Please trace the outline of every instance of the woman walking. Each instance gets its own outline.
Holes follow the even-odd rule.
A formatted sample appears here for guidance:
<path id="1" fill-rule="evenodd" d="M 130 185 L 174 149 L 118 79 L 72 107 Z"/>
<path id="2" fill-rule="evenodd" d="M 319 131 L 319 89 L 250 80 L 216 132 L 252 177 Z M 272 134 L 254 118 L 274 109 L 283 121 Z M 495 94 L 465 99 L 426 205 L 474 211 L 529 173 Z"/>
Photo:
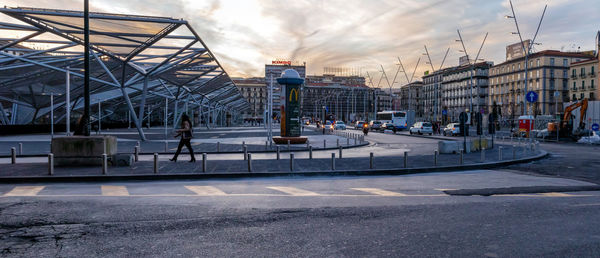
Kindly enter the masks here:
<path id="1" fill-rule="evenodd" d="M 190 142 L 192 137 L 192 129 L 191 124 L 189 118 L 185 113 L 181 117 L 181 129 L 176 130 L 177 134 L 173 137 L 177 138 L 178 136 L 182 136 L 179 143 L 178 148 L 174 156 L 170 161 L 172 161 L 176 162 L 177 158 L 181 151 L 184 145 L 188 148 L 189 152 L 190 152 L 191 158 L 190 162 L 194 162 L 196 161 L 194 155 L 193 149 Z"/>

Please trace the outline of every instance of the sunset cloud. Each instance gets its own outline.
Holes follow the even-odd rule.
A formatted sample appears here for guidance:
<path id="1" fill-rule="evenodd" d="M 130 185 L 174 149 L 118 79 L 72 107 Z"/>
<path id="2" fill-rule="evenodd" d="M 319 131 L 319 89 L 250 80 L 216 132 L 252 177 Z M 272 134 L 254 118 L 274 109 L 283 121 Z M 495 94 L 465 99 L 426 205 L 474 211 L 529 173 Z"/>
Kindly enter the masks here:
<path id="1" fill-rule="evenodd" d="M 460 29 L 466 42 L 467 49 L 474 56 L 485 34 L 490 33 L 480 56 L 497 63 L 504 61 L 504 46 L 518 41 L 518 37 L 509 33 L 515 30 L 513 22 L 503 17 L 511 12 L 508 0 L 376 0 L 372 1 L 356 0 L 304 0 L 292 1 L 270 0 L 220 0 L 206 1 L 184 0 L 167 1 L 155 0 L 91 0 L 92 11 L 164 16 L 188 20 L 232 76 L 264 76 L 264 64 L 275 58 L 292 58 L 298 61 L 306 61 L 309 73 L 320 74 L 324 67 L 345 67 L 360 68 L 378 77 L 380 64 L 384 66 L 388 75 L 392 76 L 396 70 L 397 57 L 401 57 L 406 69 L 410 72 L 424 52 L 423 44 L 428 46 L 435 69 L 439 67 L 446 49 L 452 48 L 444 65 L 456 65 L 459 56 L 456 29 Z M 538 49 L 576 50 L 579 46 L 583 50 L 592 49 L 596 31 L 600 28 L 600 5 L 590 0 L 515 0 L 514 2 L 524 38 L 532 37 L 545 3 L 549 6 L 538 39 L 542 44 Z M 81 9 L 82 1 L 66 0 L 7 0 L 4 4 L 8 6 L 25 6 L 58 9 Z M 423 58 L 416 72 L 420 75 L 431 68 Z M 1 21 L 14 21 L 2 15 Z M 403 76 L 399 76 L 399 84 L 405 83 Z"/>

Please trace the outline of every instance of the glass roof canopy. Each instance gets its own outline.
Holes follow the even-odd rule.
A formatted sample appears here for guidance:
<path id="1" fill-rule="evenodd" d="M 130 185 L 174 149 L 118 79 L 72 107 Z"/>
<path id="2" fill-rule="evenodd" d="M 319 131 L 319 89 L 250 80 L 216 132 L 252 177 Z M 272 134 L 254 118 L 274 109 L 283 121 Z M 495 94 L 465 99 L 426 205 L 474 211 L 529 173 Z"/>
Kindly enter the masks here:
<path id="1" fill-rule="evenodd" d="M 92 105 L 101 101 L 103 106 L 101 115 L 103 121 L 127 121 L 127 110 L 131 114 L 142 139 L 146 139 L 140 125 L 151 116 L 162 117 L 167 102 L 167 114 L 176 124 L 180 115 L 188 110 L 197 110 L 203 120 L 215 120 L 227 113 L 233 116 L 250 107 L 221 65 L 191 26 L 185 20 L 161 17 L 126 15 L 90 12 L 90 85 Z M 49 123 L 45 119 L 50 111 L 49 95 L 54 95 L 54 113 L 60 117 L 55 123 L 60 123 L 64 116 L 66 73 L 70 74 L 70 101 L 73 113 L 82 113 L 83 83 L 83 12 L 32 8 L 18 8 L 4 7 L 0 11 L 21 23 L 0 23 L 0 105 L 1 110 L 12 104 L 12 110 L 0 112 L 0 124 Z M 16 39 L 2 35 L 19 35 Z"/>

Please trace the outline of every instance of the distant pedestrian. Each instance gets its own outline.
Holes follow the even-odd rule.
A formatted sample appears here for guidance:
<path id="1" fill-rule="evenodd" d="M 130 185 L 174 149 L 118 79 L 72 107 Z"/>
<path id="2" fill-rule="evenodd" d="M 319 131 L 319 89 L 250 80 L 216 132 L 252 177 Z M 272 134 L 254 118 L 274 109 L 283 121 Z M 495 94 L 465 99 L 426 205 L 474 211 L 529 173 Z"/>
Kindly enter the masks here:
<path id="1" fill-rule="evenodd" d="M 184 145 L 188 148 L 191 158 L 190 162 L 194 162 L 196 161 L 191 143 L 190 143 L 193 136 L 191 124 L 189 117 L 184 113 L 181 117 L 181 129 L 176 130 L 177 133 L 174 137 L 176 138 L 181 136 L 177 150 L 173 157 L 170 161 L 176 162 L 177 158 L 181 151 Z"/>

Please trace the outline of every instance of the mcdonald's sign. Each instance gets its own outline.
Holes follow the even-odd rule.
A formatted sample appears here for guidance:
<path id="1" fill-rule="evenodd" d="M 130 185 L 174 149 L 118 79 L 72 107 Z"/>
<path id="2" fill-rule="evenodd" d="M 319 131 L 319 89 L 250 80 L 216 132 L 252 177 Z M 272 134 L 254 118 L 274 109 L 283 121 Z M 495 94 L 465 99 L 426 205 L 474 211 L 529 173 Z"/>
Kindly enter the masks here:
<path id="1" fill-rule="evenodd" d="M 298 101 L 299 93 L 297 88 L 292 88 L 290 91 L 289 96 L 289 100 L 287 101 L 292 101 L 292 97 L 294 93 L 295 95 L 294 101 Z"/>

